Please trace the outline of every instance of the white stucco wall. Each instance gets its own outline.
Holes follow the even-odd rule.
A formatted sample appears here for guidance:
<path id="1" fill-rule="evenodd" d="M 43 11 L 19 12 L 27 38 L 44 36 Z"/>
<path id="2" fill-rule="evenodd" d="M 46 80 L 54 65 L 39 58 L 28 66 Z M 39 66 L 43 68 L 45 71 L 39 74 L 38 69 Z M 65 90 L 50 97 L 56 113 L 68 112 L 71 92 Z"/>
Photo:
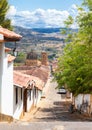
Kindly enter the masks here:
<path id="1" fill-rule="evenodd" d="M 13 106 L 13 118 L 15 119 L 19 119 L 21 114 L 23 111 L 23 95 L 24 89 L 22 89 L 22 100 L 21 97 L 21 88 L 18 87 L 18 94 L 17 98 L 18 96 L 18 101 L 16 105 L 16 86 L 14 86 L 13 93 L 14 93 Z"/>
<path id="2" fill-rule="evenodd" d="M 2 107 L 1 109 L 2 96 L 1 92 L 2 90 L 2 80 L 3 70 L 4 58 L 4 48 L 5 44 L 4 43 L 0 43 L 0 113 L 2 110 L 1 111 Z"/>
<path id="3" fill-rule="evenodd" d="M 21 90 L 19 87 L 18 100 L 19 98 L 18 104 L 15 104 L 15 90 L 14 92 L 15 88 L 13 86 L 13 62 L 9 63 L 8 62 L 7 55 L 9 54 L 5 53 L 4 43 L 2 44 L 0 44 L 0 112 L 3 114 L 14 117 L 15 119 L 19 119 L 20 116 L 22 111 L 23 111 L 23 99 L 22 101 L 20 97 L 21 95 L 20 89 Z"/>
<path id="4" fill-rule="evenodd" d="M 81 111 L 88 114 L 91 114 L 92 110 L 92 106 L 91 95 L 89 94 L 79 94 L 79 95 L 75 97 L 75 107 L 79 110 L 83 110 Z M 82 109 L 80 109 L 80 108 L 81 108 Z"/>
<path id="5" fill-rule="evenodd" d="M 79 95 L 75 97 L 75 106 L 76 108 L 80 108 L 81 103 L 82 105 L 83 96 L 84 95 L 80 94 Z"/>
<path id="6" fill-rule="evenodd" d="M 11 116 L 13 116 L 13 62 L 9 63 L 8 62 L 7 57 L 7 53 L 4 53 L 4 58 L 3 56 L 4 60 L 3 68 L 2 81 L 2 89 L 1 94 L 2 92 L 1 97 L 2 95 L 1 105 L 1 109 L 3 110 L 1 110 L 3 114 Z"/>
<path id="7" fill-rule="evenodd" d="M 38 95 L 38 91 L 36 87 L 34 90 L 34 104 L 35 108 L 37 105 Z M 35 91 L 36 89 L 36 93 Z"/>
<path id="8" fill-rule="evenodd" d="M 35 96 L 35 92 L 33 88 L 31 91 L 31 101 L 30 98 L 30 92 L 28 92 L 27 103 L 27 111 L 29 111 L 32 107 L 33 106 L 37 106 L 41 98 L 42 92 L 40 90 L 36 90 L 36 94 Z M 29 89 L 28 91 L 30 91 Z"/>
<path id="9" fill-rule="evenodd" d="M 75 106 L 76 108 L 82 104 L 84 101 L 84 103 L 88 102 L 89 105 L 90 103 L 90 94 L 86 94 L 82 95 L 84 94 L 78 94 L 80 95 L 76 96 L 75 101 Z"/>

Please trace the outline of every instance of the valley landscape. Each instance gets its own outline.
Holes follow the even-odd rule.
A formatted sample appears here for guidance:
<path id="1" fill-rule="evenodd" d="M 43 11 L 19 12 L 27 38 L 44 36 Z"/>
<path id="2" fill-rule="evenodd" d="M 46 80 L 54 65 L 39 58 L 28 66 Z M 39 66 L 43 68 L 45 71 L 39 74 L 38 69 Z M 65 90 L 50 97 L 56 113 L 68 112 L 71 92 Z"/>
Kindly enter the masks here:
<path id="1" fill-rule="evenodd" d="M 65 37 L 67 36 L 62 35 L 61 32 L 61 28 L 34 28 L 30 29 L 19 27 L 15 26 L 17 27 L 14 27 L 14 31 L 19 34 L 23 36 L 22 37 L 21 41 L 17 42 L 16 45 L 18 51 L 21 52 L 25 53 L 26 54 L 32 50 L 36 52 L 38 55 L 39 56 L 42 51 L 46 51 L 48 54 L 49 59 L 52 60 L 56 57 L 56 58 L 60 55 L 62 54 L 62 50 L 65 45 Z M 7 47 L 14 48 L 15 45 L 13 43 L 10 43 L 6 44 Z"/>

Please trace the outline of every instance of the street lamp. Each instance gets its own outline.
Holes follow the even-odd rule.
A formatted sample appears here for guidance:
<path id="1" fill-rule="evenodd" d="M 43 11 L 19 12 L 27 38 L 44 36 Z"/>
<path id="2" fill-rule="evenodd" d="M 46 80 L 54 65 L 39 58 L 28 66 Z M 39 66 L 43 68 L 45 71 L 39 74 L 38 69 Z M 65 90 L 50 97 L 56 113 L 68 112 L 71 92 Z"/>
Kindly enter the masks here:
<path id="1" fill-rule="evenodd" d="M 16 50 L 17 46 L 16 45 L 16 41 L 15 43 L 15 47 L 13 49 L 13 55 L 16 57 L 18 55 L 18 51 Z"/>

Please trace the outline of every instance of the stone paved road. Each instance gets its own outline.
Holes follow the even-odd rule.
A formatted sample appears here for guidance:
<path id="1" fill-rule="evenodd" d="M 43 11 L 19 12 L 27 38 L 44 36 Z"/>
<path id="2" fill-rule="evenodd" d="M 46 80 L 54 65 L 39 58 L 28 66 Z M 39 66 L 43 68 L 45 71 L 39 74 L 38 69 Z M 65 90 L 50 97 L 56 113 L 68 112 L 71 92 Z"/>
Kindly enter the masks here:
<path id="1" fill-rule="evenodd" d="M 90 122 L 84 122 L 86 123 L 82 122 L 32 122 L 34 123 L 26 122 L 20 122 L 20 123 L 18 122 L 16 123 L 9 123 L 11 124 L 7 123 L 0 123 L 0 130 L 92 130 L 92 123 Z"/>
<path id="2" fill-rule="evenodd" d="M 32 122 L 34 123 L 26 122 L 18 122 L 16 123 L 9 123 L 11 124 L 7 123 L 0 123 L 0 130 L 92 130 L 92 123 L 90 122 L 84 122 L 86 123 L 80 122 Z"/>
<path id="3" fill-rule="evenodd" d="M 46 86 L 47 86 L 44 90 L 44 91 L 46 98 L 43 98 L 40 103 L 38 107 L 40 109 L 34 113 L 33 117 L 30 117 L 29 121 L 34 122 L 48 122 L 52 121 L 50 122 L 55 121 L 90 121 L 89 117 L 87 120 L 87 117 L 85 117 L 80 114 L 76 112 L 72 114 L 71 115 L 68 111 L 70 103 L 69 100 L 67 102 L 66 100 L 63 96 L 63 99 L 60 94 L 57 94 L 57 89 L 55 89 L 57 85 L 57 83 L 55 82 L 51 82 L 52 78 L 50 78 Z"/>

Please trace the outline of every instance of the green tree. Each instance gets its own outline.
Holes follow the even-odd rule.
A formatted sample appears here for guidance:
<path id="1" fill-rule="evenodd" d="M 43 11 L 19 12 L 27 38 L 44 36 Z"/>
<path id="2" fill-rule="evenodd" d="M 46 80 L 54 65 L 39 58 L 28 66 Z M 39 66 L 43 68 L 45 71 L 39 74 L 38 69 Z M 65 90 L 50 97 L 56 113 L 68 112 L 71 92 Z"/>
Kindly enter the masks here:
<path id="1" fill-rule="evenodd" d="M 19 52 L 18 55 L 15 60 L 15 63 L 25 63 L 26 55 L 25 53 L 21 52 Z"/>
<path id="2" fill-rule="evenodd" d="M 9 5 L 7 0 L 0 0 L 0 25 L 5 28 L 7 28 L 11 30 L 12 30 L 11 22 L 12 21 L 7 18 L 6 17 L 7 12 L 9 8 Z"/>
<path id="3" fill-rule="evenodd" d="M 65 46 L 63 54 L 59 59 L 57 72 L 56 70 L 55 74 L 55 79 L 57 80 L 59 87 L 66 84 L 67 88 L 75 95 L 79 94 L 80 93 L 92 93 L 92 10 L 92 1 L 90 0 L 84 0 L 83 3 L 89 10 L 86 11 L 82 8 L 78 8 L 79 12 L 78 17 L 77 15 L 76 20 L 79 26 L 78 33 L 77 33 L 73 35 L 71 34 L 70 40 L 71 42 Z M 73 21 L 71 17 L 67 20 L 70 22 L 66 22 L 67 26 L 65 27 L 70 27 L 70 26 L 72 22 L 70 21 Z"/>

